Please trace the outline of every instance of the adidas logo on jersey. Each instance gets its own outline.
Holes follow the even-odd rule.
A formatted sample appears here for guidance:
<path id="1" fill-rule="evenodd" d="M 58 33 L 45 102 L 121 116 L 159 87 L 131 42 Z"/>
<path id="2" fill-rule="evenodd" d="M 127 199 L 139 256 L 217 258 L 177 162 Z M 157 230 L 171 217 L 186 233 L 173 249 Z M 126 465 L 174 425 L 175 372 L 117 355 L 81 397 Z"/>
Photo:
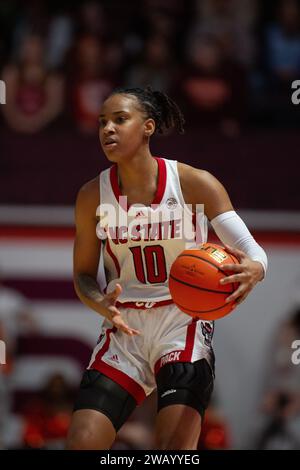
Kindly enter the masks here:
<path id="1" fill-rule="evenodd" d="M 146 217 L 147 215 L 142 211 L 137 211 L 135 215 L 135 218 Z"/>
<path id="2" fill-rule="evenodd" d="M 109 360 L 113 361 L 114 362 L 119 363 L 119 359 L 117 354 L 114 355 L 110 357 L 109 356 Z"/>
<path id="3" fill-rule="evenodd" d="M 180 357 L 182 351 L 174 351 L 176 352 L 172 352 L 163 357 L 160 362 L 160 367 L 161 367 L 166 364 L 170 362 L 172 362 L 179 361 Z"/>

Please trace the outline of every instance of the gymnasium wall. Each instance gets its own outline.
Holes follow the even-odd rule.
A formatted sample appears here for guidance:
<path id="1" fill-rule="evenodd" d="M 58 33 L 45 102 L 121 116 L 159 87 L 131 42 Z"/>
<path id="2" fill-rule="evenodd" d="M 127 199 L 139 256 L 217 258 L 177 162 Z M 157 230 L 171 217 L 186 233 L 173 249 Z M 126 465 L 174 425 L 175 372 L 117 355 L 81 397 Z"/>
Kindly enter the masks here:
<path id="1" fill-rule="evenodd" d="M 220 180 L 228 191 L 234 206 L 240 209 L 277 210 L 299 210 L 300 206 L 298 187 L 297 156 L 295 152 L 299 145 L 299 133 L 297 129 L 265 130 L 248 129 L 234 139 L 229 139 L 198 127 L 194 130 L 190 129 L 183 135 L 173 134 L 171 138 L 155 137 L 151 144 L 152 154 L 186 163 L 209 171 Z M 85 136 L 64 129 L 48 130 L 32 137 L 12 132 L 0 127 L 0 204 L 21 205 L 25 208 L 30 205 L 51 205 L 60 206 L 69 205 L 73 206 L 79 189 L 85 182 L 95 177 L 99 172 L 108 167 L 107 159 L 101 150 L 97 134 Z M 26 148 L 26 156 L 22 155 Z"/>

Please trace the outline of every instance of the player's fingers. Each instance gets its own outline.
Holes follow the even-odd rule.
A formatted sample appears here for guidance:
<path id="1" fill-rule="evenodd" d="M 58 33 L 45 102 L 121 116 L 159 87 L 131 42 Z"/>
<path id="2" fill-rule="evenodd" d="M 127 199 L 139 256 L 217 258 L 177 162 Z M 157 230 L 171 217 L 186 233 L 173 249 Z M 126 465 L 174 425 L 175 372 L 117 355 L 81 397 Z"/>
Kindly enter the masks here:
<path id="1" fill-rule="evenodd" d="M 125 333 L 131 336 L 141 335 L 139 334 L 141 334 L 139 330 L 134 329 L 130 327 L 125 323 L 123 323 L 119 325 L 119 329 L 123 331 Z"/>
<path id="2" fill-rule="evenodd" d="M 112 323 L 119 329 L 120 329 L 125 332 L 129 332 L 130 328 L 129 327 L 124 321 L 120 315 L 116 315 L 112 317 Z"/>
<path id="3" fill-rule="evenodd" d="M 247 297 L 249 293 L 248 291 L 243 295 L 241 296 L 236 299 L 235 304 L 238 305 L 242 303 Z"/>
<path id="4" fill-rule="evenodd" d="M 139 335 L 140 333 L 138 330 L 131 328 L 127 325 L 121 316 L 122 315 L 115 315 L 112 319 L 113 324 L 119 329 L 125 333 L 131 336 L 135 335 Z"/>
<path id="5" fill-rule="evenodd" d="M 126 324 L 122 317 L 120 312 L 118 311 L 116 307 L 112 306 L 111 305 L 108 309 L 110 313 L 110 320 L 116 328 L 121 329 L 125 329 L 129 328 Z"/>
<path id="6" fill-rule="evenodd" d="M 237 301 L 239 297 L 244 296 L 244 294 L 246 294 L 247 289 L 245 287 L 241 286 L 237 289 L 237 290 L 233 292 L 230 296 L 226 298 L 225 302 L 228 303 L 232 301 Z"/>
<path id="7" fill-rule="evenodd" d="M 130 330 L 133 336 L 134 335 L 139 335 L 142 333 L 140 331 L 132 328 L 130 328 Z"/>
<path id="8" fill-rule="evenodd" d="M 126 334 L 130 336 L 135 336 L 140 335 L 140 332 L 137 330 L 131 328 L 127 326 L 123 326 L 125 327 L 118 328 L 120 329 Z"/>
<path id="9" fill-rule="evenodd" d="M 121 317 L 121 312 L 114 306 L 112 305 L 108 307 L 108 309 L 111 315 L 111 318 L 117 317 L 117 316 Z"/>
<path id="10" fill-rule="evenodd" d="M 220 284 L 223 285 L 235 282 L 239 282 L 240 283 L 246 280 L 246 277 L 244 273 L 238 273 L 240 274 L 236 274 L 225 277 L 220 280 Z"/>
<path id="11" fill-rule="evenodd" d="M 117 282 L 115 289 L 116 290 L 117 290 L 119 296 L 121 294 L 122 290 L 123 290 L 121 285 L 118 283 Z"/>
<path id="12" fill-rule="evenodd" d="M 110 293 L 106 296 L 111 300 L 114 301 L 118 298 L 122 291 L 122 288 L 120 284 L 116 284 L 115 289 Z"/>
<path id="13" fill-rule="evenodd" d="M 222 270 L 225 271 L 239 272 L 243 272 L 244 267 L 240 264 L 226 264 L 222 265 Z"/>

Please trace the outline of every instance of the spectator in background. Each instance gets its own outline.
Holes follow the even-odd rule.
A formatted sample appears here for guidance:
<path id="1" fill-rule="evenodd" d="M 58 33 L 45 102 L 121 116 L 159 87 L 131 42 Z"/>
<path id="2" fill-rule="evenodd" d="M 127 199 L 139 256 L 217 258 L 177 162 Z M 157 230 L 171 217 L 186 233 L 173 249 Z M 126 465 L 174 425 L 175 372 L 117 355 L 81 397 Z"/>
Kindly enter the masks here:
<path id="1" fill-rule="evenodd" d="M 56 70 L 63 67 L 66 56 L 72 45 L 74 38 L 74 31 L 75 27 L 74 20 L 70 12 L 68 12 L 67 8 L 63 8 L 50 19 L 47 38 L 46 41 L 46 63 L 49 68 Z"/>
<path id="2" fill-rule="evenodd" d="M 125 81 L 126 86 L 133 87 L 139 86 L 143 88 L 149 85 L 154 89 L 157 89 L 163 92 L 168 92 L 172 79 L 174 79 L 175 69 L 171 49 L 166 39 L 162 36 L 156 36 L 148 38 L 145 44 L 145 49 L 141 61 L 131 67 L 128 71 Z"/>
<path id="3" fill-rule="evenodd" d="M 100 107 L 105 98 L 115 86 L 115 78 L 107 73 L 106 64 L 106 47 L 103 42 L 94 36 L 84 36 L 78 40 L 75 46 L 74 59 L 71 65 L 70 77 L 71 105 L 73 113 L 73 118 L 78 129 L 82 132 L 88 134 L 96 134 L 98 127 L 98 120 Z"/>
<path id="4" fill-rule="evenodd" d="M 100 1 L 94 0 L 88 0 L 81 3 L 78 10 L 77 20 L 76 24 L 77 24 L 76 32 L 78 37 L 89 35 L 97 37 L 100 39 L 104 39 L 106 37 L 107 29 L 107 19 L 105 16 L 105 11 Z"/>
<path id="5" fill-rule="evenodd" d="M 216 38 L 222 47 L 224 55 L 228 58 L 246 66 L 252 65 L 255 57 L 255 43 L 253 31 L 254 24 L 257 16 L 257 0 L 197 0 L 196 5 L 196 10 L 197 16 L 191 29 L 189 37 L 189 43 L 191 44 L 196 41 L 198 37 L 204 34 L 208 34 Z"/>
<path id="6" fill-rule="evenodd" d="M 300 366 L 292 363 L 292 343 L 296 340 L 300 339 L 300 307 L 297 307 L 279 326 L 273 343 L 271 365 L 267 364 L 270 371 L 268 379 L 268 384 L 262 402 L 261 410 L 268 418 L 264 428 L 261 432 L 257 441 L 257 447 L 261 449 L 299 449 L 300 445 Z"/>
<path id="7" fill-rule="evenodd" d="M 167 40 L 171 41 L 175 38 L 178 27 L 176 23 L 176 19 L 167 12 L 162 9 L 156 9 L 152 10 L 148 10 L 147 13 L 146 18 L 148 26 L 149 35 L 155 35 L 164 36 Z"/>
<path id="8" fill-rule="evenodd" d="M 13 60 L 18 60 L 23 44 L 27 37 L 32 35 L 39 36 L 44 38 L 47 37 L 49 24 L 49 16 L 46 2 L 38 0 L 28 0 L 25 2 L 21 2 L 18 0 L 18 11 L 15 17 L 14 26 L 12 32 L 12 56 Z"/>
<path id="9" fill-rule="evenodd" d="M 20 293 L 13 289 L 6 287 L 0 282 L 0 339 L 5 342 L 6 352 L 5 364 L 0 364 L 0 450 L 6 443 L 6 432 L 9 428 L 9 424 L 11 408 L 10 398 L 11 388 L 10 376 L 13 370 L 15 356 L 16 354 L 17 340 L 20 333 L 25 334 L 36 330 L 37 325 L 33 317 L 27 301 Z"/>
<path id="10" fill-rule="evenodd" d="M 163 36 L 167 39 L 168 43 L 174 45 L 177 59 L 181 61 L 186 34 L 189 29 L 192 15 L 193 14 L 192 7 L 193 1 L 181 0 L 146 0 L 143 3 L 143 11 L 145 19 L 145 29 L 147 36 Z"/>
<path id="11" fill-rule="evenodd" d="M 63 78 L 59 75 L 55 73 L 50 73 L 47 69 L 44 62 L 44 45 L 41 36 L 30 35 L 25 38 L 20 51 L 20 57 L 18 61 L 5 67 L 2 75 L 6 85 L 7 96 L 6 99 L 6 106 L 1 107 L 6 123 L 13 129 L 18 132 L 30 134 L 36 133 L 46 127 L 56 119 L 62 111 L 64 99 L 63 92 Z"/>
<path id="12" fill-rule="evenodd" d="M 290 87 L 292 81 L 299 78 L 300 72 L 300 8 L 297 0 L 281 0 L 278 8 L 277 19 L 275 22 L 266 28 L 266 59 L 273 82 L 277 85 L 281 85 Z"/>
<path id="13" fill-rule="evenodd" d="M 113 38 L 106 42 L 105 47 L 106 50 L 105 55 L 105 69 L 108 76 L 113 78 L 115 82 L 120 81 L 120 78 L 123 73 L 123 68 L 124 70 L 126 60 L 125 59 L 125 52 L 123 43 L 118 40 Z"/>
<path id="14" fill-rule="evenodd" d="M 68 428 L 70 424 L 73 406 L 73 391 L 62 375 L 58 373 L 50 376 L 45 386 L 40 392 L 37 397 L 28 402 L 25 409 L 24 420 L 23 445 L 30 448 L 64 449 L 64 446 Z"/>
<path id="15" fill-rule="evenodd" d="M 15 353 L 17 338 L 21 332 L 25 334 L 36 330 L 36 323 L 32 316 L 31 309 L 27 300 L 23 295 L 14 289 L 7 287 L 0 282 L 0 339 L 4 340 L 6 344 L 6 363 L 5 367 L 1 367 L 0 372 L 9 373 L 13 367 L 13 360 Z"/>
<path id="16" fill-rule="evenodd" d="M 198 445 L 198 450 L 225 450 L 230 448 L 230 434 L 228 424 L 214 403 L 212 403 L 206 410 L 203 424 Z"/>
<path id="17" fill-rule="evenodd" d="M 224 58 L 221 47 L 215 38 L 210 36 L 203 36 L 193 46 L 189 52 L 190 58 L 186 68 L 175 87 L 173 94 L 177 96 L 177 100 L 185 110 L 189 126 L 197 126 L 221 130 L 226 136 L 233 137 L 239 134 L 241 124 L 245 111 L 245 102 L 246 88 L 244 72 L 242 67 Z"/>
<path id="18" fill-rule="evenodd" d="M 184 51 L 185 37 L 189 19 L 185 9 L 183 8 L 179 10 L 170 6 L 169 2 L 165 5 L 156 5 L 151 6 L 151 2 L 147 2 L 143 11 L 143 20 L 142 24 L 144 29 L 141 33 L 145 41 L 150 37 L 164 37 L 167 43 L 173 47 L 176 52 L 176 57 L 177 61 L 181 62 Z M 175 2 L 174 7 L 175 5 L 179 2 Z"/>

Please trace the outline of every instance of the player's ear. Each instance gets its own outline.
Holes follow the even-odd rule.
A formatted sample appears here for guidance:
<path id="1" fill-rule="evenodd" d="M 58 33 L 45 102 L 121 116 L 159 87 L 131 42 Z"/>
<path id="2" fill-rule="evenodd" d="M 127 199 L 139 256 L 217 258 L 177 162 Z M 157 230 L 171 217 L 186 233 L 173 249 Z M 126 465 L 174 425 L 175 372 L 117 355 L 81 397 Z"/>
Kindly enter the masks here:
<path id="1" fill-rule="evenodd" d="M 148 137 L 152 136 L 154 134 L 155 130 L 155 121 L 153 119 L 149 118 L 144 123 L 145 135 Z"/>

